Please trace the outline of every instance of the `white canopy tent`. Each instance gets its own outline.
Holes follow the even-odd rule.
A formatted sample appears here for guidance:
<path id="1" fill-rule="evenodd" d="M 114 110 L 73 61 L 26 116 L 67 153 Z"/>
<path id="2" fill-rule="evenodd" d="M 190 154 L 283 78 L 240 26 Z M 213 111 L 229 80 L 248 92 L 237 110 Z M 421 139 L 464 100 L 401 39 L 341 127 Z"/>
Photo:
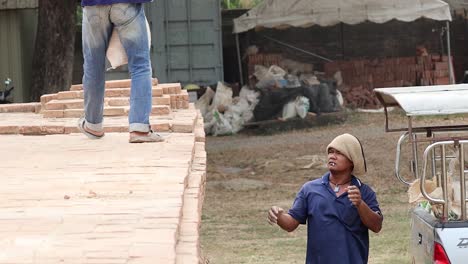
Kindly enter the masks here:
<path id="1" fill-rule="evenodd" d="M 332 26 L 342 22 L 343 23 L 352 25 L 368 21 L 376 23 L 384 23 L 394 19 L 406 22 L 410 22 L 423 17 L 440 21 L 452 21 L 449 5 L 445 2 L 440 0 L 328 0 L 265 0 L 257 6 L 238 18 L 234 20 L 234 33 L 239 33 L 247 31 L 251 29 L 264 27 L 269 28 L 302 27 L 308 27 L 313 25 L 326 26 Z"/>
<path id="2" fill-rule="evenodd" d="M 445 2 L 441 0 L 264 0 L 264 1 L 238 18 L 234 19 L 234 33 L 238 34 L 244 32 L 253 29 L 270 28 L 283 29 L 289 27 L 309 27 L 314 25 L 325 26 L 331 26 L 341 23 L 349 24 L 353 25 L 368 21 L 376 23 L 384 23 L 394 19 L 399 21 L 410 22 L 423 17 L 439 21 L 447 21 L 447 37 L 450 73 L 451 81 L 453 84 L 452 66 L 450 52 L 449 23 L 452 19 L 449 5 Z"/>

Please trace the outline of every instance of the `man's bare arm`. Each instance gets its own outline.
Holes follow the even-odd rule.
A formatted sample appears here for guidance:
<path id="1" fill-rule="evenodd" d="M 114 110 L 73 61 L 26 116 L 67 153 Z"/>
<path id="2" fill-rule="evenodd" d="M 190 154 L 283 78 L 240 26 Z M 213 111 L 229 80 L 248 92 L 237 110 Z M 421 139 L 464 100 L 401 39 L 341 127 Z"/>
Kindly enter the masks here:
<path id="1" fill-rule="evenodd" d="M 272 225 L 276 224 L 282 228 L 284 230 L 288 232 L 292 232 L 293 231 L 298 227 L 300 223 L 290 215 L 289 214 L 284 212 L 285 211 L 281 208 L 276 206 L 272 206 L 268 214 L 268 222 Z"/>

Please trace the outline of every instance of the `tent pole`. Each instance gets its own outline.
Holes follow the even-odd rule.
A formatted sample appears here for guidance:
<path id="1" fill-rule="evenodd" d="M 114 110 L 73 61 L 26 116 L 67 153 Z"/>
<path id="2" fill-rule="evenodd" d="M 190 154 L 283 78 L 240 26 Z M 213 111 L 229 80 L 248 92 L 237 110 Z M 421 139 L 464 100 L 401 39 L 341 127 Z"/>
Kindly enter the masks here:
<path id="1" fill-rule="evenodd" d="M 341 42 L 342 56 L 342 60 L 345 60 L 345 52 L 344 35 L 344 23 L 342 22 L 340 22 L 340 34 Z"/>
<path id="2" fill-rule="evenodd" d="M 448 20 L 446 23 L 447 48 L 448 64 L 449 72 L 450 84 L 454 84 L 455 82 L 455 80 L 453 72 L 453 67 L 451 53 L 450 34 L 450 23 Z"/>
<path id="3" fill-rule="evenodd" d="M 239 38 L 239 34 L 237 33 L 235 34 L 236 40 L 236 45 L 237 55 L 239 71 L 240 81 L 241 86 L 245 85 L 244 84 L 243 77 L 243 73 L 241 57 L 240 50 Z"/>

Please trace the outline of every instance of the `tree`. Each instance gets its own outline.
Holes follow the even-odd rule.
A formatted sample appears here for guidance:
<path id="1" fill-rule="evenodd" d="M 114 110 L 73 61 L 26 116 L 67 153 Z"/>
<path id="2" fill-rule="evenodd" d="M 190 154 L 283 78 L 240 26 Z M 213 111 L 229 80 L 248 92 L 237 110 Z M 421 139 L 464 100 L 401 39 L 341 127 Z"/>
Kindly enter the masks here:
<path id="1" fill-rule="evenodd" d="M 49 93 L 55 93 L 69 88 L 71 84 L 73 67 L 74 51 L 76 27 L 76 13 L 77 1 L 51 0 L 39 0 L 39 6 L 38 23 L 33 61 L 32 65 L 33 69 L 31 92 L 31 101 L 38 101 L 41 95 Z"/>

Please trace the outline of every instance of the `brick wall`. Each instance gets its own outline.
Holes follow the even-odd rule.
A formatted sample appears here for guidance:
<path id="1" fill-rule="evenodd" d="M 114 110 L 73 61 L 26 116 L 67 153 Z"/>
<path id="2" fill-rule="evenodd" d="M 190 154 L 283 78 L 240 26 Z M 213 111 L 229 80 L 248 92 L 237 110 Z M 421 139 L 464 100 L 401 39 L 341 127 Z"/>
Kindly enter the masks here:
<path id="1" fill-rule="evenodd" d="M 327 76 L 333 76 L 337 71 L 341 71 L 344 85 L 340 89 L 347 105 L 352 107 L 365 108 L 375 108 L 380 106 L 372 92 L 374 88 L 395 87 L 429 85 L 444 85 L 449 83 L 448 57 L 437 55 L 427 55 L 429 56 L 370 59 L 365 59 L 345 61 L 336 61 L 325 64 L 325 72 Z"/>

